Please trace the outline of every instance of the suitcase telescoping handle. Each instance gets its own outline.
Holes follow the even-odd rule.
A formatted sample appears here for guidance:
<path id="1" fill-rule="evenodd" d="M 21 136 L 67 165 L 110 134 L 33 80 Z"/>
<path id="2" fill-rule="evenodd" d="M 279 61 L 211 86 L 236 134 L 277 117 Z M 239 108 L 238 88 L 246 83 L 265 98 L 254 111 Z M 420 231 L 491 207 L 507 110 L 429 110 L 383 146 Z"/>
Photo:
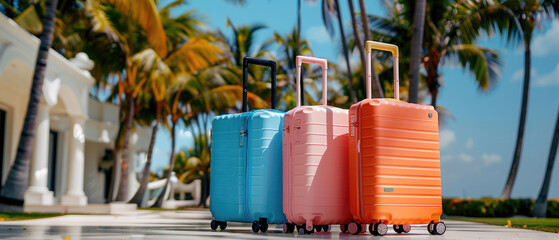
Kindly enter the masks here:
<path id="1" fill-rule="evenodd" d="M 399 83 L 398 60 L 399 55 L 398 52 L 398 46 L 391 44 L 384 43 L 373 41 L 366 41 L 365 45 L 366 51 L 366 90 L 367 98 L 371 100 L 371 50 L 373 49 L 385 51 L 388 51 L 392 53 L 394 64 L 393 62 L 394 74 L 394 99 L 399 100 Z"/>
<path id="2" fill-rule="evenodd" d="M 269 67 L 271 70 L 271 85 L 272 83 L 271 90 L 271 108 L 274 109 L 276 108 L 276 62 L 271 60 L 259 59 L 247 57 L 243 57 L 243 95 L 242 112 L 246 112 L 248 107 L 247 108 L 248 103 L 247 99 L 248 83 L 247 84 L 248 66 L 250 64 L 259 65 Z"/>
<path id="3" fill-rule="evenodd" d="M 327 71 L 328 67 L 327 60 L 325 59 L 313 57 L 305 56 L 296 56 L 296 67 L 297 71 L 296 82 L 297 98 L 296 103 L 297 101 L 297 107 L 301 106 L 301 102 L 302 96 L 300 85 L 301 77 L 301 69 L 302 63 L 315 64 L 320 65 L 322 69 L 322 80 L 323 84 L 322 95 L 322 105 L 327 105 Z"/>

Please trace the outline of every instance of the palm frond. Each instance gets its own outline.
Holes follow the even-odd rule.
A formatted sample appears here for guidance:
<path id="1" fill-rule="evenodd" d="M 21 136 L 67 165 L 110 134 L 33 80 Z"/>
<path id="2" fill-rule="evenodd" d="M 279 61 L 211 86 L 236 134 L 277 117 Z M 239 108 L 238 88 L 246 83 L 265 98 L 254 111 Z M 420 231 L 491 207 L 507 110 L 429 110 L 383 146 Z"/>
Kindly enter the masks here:
<path id="1" fill-rule="evenodd" d="M 127 16 L 133 19 L 135 23 L 142 27 L 146 33 L 147 39 L 150 44 L 160 56 L 167 56 L 167 44 L 165 32 L 159 16 L 157 9 L 153 0 L 98 0 L 103 2 L 108 3 L 114 6 Z"/>
<path id="2" fill-rule="evenodd" d="M 14 20 L 18 25 L 32 34 L 37 35 L 41 33 L 43 29 L 42 21 L 40 19 L 36 11 L 34 5 L 27 7 L 22 13 L 17 16 Z"/>
<path id="3" fill-rule="evenodd" d="M 171 53 L 165 58 L 165 62 L 180 72 L 184 72 L 192 74 L 201 69 L 215 64 L 221 60 L 221 50 L 207 41 L 203 39 L 196 38 L 192 38 L 192 39 Z"/>
<path id="4" fill-rule="evenodd" d="M 474 75 L 479 88 L 486 91 L 490 90 L 497 80 L 500 75 L 500 69 L 502 65 L 501 59 L 496 51 L 472 44 L 464 44 L 460 45 L 456 45 L 452 47 L 447 56 L 454 59 L 456 61 L 464 68 Z"/>

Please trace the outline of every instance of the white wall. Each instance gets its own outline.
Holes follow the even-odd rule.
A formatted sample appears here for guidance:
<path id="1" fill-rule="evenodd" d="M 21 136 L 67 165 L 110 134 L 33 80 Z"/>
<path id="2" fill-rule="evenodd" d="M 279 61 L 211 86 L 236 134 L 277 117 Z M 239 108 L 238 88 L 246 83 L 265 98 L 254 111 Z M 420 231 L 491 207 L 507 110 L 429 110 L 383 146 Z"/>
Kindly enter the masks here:
<path id="1" fill-rule="evenodd" d="M 99 163 L 105 152 L 105 149 L 112 148 L 109 144 L 94 142 L 86 140 L 85 145 L 85 150 L 84 191 L 88 199 L 88 203 L 104 203 L 105 201 L 104 195 L 105 187 L 105 175 L 103 171 L 99 172 L 98 169 Z"/>

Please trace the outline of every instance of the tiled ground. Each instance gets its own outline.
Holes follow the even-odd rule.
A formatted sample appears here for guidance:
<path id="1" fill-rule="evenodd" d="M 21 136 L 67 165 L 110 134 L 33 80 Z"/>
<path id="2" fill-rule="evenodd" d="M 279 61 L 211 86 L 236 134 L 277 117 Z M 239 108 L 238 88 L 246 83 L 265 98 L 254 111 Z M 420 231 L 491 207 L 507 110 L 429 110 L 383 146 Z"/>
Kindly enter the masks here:
<path id="1" fill-rule="evenodd" d="M 460 221 L 445 221 L 447 225 L 447 232 L 442 236 L 433 236 L 427 233 L 425 226 L 413 226 L 409 235 L 399 235 L 393 232 L 391 228 L 385 237 L 374 237 L 369 234 L 355 236 L 339 232 L 339 226 L 334 226 L 331 233 L 317 233 L 310 235 L 282 234 L 281 226 L 271 226 L 266 234 L 253 234 L 250 229 L 251 225 L 247 223 L 229 223 L 226 231 L 213 231 L 208 227 L 212 215 L 206 210 L 195 209 L 180 211 L 139 211 L 135 214 L 123 215 L 70 215 L 45 219 L 5 222 L 0 223 L 0 239 L 272 239 L 295 238 L 324 239 L 472 239 L 559 239 L 559 234 L 549 233 L 519 229 L 514 229 Z"/>

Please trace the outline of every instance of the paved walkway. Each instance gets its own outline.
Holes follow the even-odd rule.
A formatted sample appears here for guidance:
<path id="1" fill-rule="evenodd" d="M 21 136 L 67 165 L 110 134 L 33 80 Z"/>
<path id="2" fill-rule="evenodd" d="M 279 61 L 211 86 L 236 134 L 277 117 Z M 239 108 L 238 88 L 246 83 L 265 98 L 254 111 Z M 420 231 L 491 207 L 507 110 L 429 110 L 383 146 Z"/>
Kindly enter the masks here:
<path id="1" fill-rule="evenodd" d="M 301 236 L 293 234 L 283 234 L 280 226 L 271 226 L 266 234 L 253 234 L 250 229 L 251 225 L 246 223 L 229 223 L 226 231 L 210 231 L 209 224 L 212 215 L 206 210 L 195 209 L 186 211 L 140 211 L 132 215 L 69 215 L 51 218 L 20 221 L 0 222 L 0 239 L 163 239 L 273 239 L 296 238 L 321 239 L 446 239 L 559 239 L 559 234 L 519 229 L 514 229 L 475 223 L 458 221 L 444 221 L 447 225 L 447 232 L 442 236 L 433 236 L 428 233 L 425 226 L 413 226 L 410 234 L 400 235 L 393 232 L 391 228 L 385 237 L 374 237 L 368 234 L 354 236 L 340 232 L 338 226 L 333 227 L 333 233 L 319 233 Z"/>

